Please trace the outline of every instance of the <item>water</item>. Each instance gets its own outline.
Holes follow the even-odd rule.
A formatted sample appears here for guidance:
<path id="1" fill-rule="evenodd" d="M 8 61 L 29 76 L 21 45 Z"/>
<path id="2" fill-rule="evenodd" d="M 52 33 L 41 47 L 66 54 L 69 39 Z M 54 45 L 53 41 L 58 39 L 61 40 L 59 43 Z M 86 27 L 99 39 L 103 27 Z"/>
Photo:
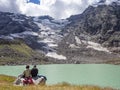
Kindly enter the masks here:
<path id="1" fill-rule="evenodd" d="M 116 88 L 120 89 L 120 66 L 118 65 L 114 65 L 98 64 L 76 64 L 78 65 L 74 64 L 54 64 L 56 65 L 52 64 L 54 65 L 41 65 L 37 66 L 39 70 L 39 73 L 46 76 L 48 80 L 47 79 L 47 84 L 50 85 L 59 83 L 63 82 L 67 82 L 71 84 L 80 85 L 95 85 L 105 87 L 109 87 Z M 25 66 L 0 66 L 0 74 L 4 74 L 14 76 L 16 76 L 22 73 L 25 68 Z"/>

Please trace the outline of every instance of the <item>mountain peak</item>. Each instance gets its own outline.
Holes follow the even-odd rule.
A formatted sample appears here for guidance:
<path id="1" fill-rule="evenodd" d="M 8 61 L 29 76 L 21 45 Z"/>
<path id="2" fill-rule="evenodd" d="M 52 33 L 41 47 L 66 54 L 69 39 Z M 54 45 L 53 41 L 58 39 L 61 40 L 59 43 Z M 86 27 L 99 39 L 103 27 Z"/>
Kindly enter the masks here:
<path id="1" fill-rule="evenodd" d="M 100 5 L 109 5 L 113 3 L 117 3 L 115 4 L 120 5 L 120 0 L 99 0 L 99 1 L 93 4 L 92 6 L 96 7 Z"/>

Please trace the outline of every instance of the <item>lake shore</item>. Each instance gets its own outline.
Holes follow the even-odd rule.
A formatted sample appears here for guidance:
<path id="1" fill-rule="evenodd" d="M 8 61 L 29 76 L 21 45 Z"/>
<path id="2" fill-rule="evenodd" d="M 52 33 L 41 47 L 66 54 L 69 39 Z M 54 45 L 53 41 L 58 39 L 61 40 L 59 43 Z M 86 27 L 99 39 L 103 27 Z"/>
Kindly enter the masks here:
<path id="1" fill-rule="evenodd" d="M 59 83 L 66 82 L 72 85 L 88 85 L 95 86 L 106 87 L 110 87 L 120 89 L 120 78 L 119 80 L 120 72 L 120 66 L 116 65 L 98 64 L 82 64 L 78 65 L 74 64 L 55 64 L 51 65 L 37 65 L 37 66 L 39 70 L 39 75 L 43 75 L 47 77 L 47 81 L 46 84 L 49 85 L 55 85 Z M 25 68 L 25 64 L 24 66 L 0 66 L 0 74 L 11 76 L 12 76 L 16 77 L 22 73 Z M 31 67 L 32 69 L 32 66 Z"/>
<path id="2" fill-rule="evenodd" d="M 54 85 L 43 85 L 45 86 L 37 85 L 23 86 L 18 87 L 20 86 L 14 86 L 13 83 L 16 78 L 16 77 L 9 76 L 5 75 L 0 75 L 0 90 L 116 90 L 108 87 L 103 88 L 96 86 L 92 86 L 86 85 L 82 86 L 78 85 L 73 85 L 66 83 L 62 83 Z"/>

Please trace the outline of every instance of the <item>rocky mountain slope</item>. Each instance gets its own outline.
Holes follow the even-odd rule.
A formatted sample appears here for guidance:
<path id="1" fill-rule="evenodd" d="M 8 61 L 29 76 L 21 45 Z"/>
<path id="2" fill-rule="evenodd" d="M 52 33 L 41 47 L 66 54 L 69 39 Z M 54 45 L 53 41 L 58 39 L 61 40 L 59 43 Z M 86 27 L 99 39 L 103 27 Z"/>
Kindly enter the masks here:
<path id="1" fill-rule="evenodd" d="M 120 4 L 119 0 L 118 0 L 115 2 L 109 3 L 111 4 L 107 5 L 106 4 L 105 0 L 103 0 L 93 5 L 88 7 L 83 13 L 78 15 L 74 15 L 67 19 L 71 22 L 71 23 L 65 26 L 67 27 L 64 28 L 64 32 L 68 33 L 68 35 L 64 37 L 59 46 L 59 52 L 66 56 L 71 62 L 82 63 L 107 63 L 114 62 L 119 63 L 120 61 L 119 54 L 117 53 L 120 53 Z"/>
<path id="2" fill-rule="evenodd" d="M 68 23 L 68 20 L 55 20 L 51 17 L 47 16 L 35 17 L 28 17 L 24 15 L 18 14 L 8 13 L 0 12 L 0 40 L 6 41 L 11 41 L 22 40 L 24 43 L 25 44 L 32 48 L 33 50 L 37 51 L 40 55 L 43 54 L 44 54 L 44 57 L 42 58 L 46 58 L 43 60 L 47 60 L 48 63 L 56 63 L 62 62 L 61 58 L 62 59 L 66 59 L 67 58 L 61 55 L 58 55 L 56 52 L 56 48 L 58 43 L 62 38 L 64 36 L 62 32 L 62 28 Z M 49 59 L 45 57 L 52 57 L 50 58 L 50 62 L 48 60 Z M 56 59 L 60 59 L 61 61 L 56 61 Z"/>
<path id="3" fill-rule="evenodd" d="M 47 59 L 44 54 L 38 53 L 37 52 L 33 50 L 22 41 L 20 40 L 10 40 L 0 39 L 0 65 L 18 65 L 19 63 L 19 65 L 23 64 L 21 65 L 28 64 L 46 64 L 50 62 L 46 62 L 47 60 Z"/>
<path id="4" fill-rule="evenodd" d="M 108 3 L 108 0 L 100 0 L 100 1 L 88 7 L 83 13 L 78 15 L 74 15 L 69 18 L 60 20 L 56 20 L 50 16 L 30 17 L 24 16 L 26 15 L 16 14 L 10 13 L 0 12 L 0 40 L 5 41 L 15 41 L 16 44 L 16 40 L 21 41 L 24 43 L 22 44 L 17 44 L 17 47 L 23 48 L 25 44 L 25 46 L 29 46 L 33 51 L 37 51 L 37 53 L 35 57 L 42 56 L 38 58 L 40 59 L 35 61 L 35 62 L 39 62 L 40 61 L 46 63 L 99 63 L 110 63 L 119 64 L 120 62 L 120 0 L 115 0 L 114 2 Z M 11 50 L 11 46 L 7 42 L 8 46 L 4 45 L 1 46 L 2 51 L 0 51 L 0 53 L 4 52 L 4 50 L 11 51 L 9 54 L 12 53 L 16 53 L 16 48 L 15 51 Z M 34 54 L 30 54 L 30 56 L 33 56 L 26 60 L 26 61 L 31 60 L 29 61 L 34 63 L 34 59 L 30 59 L 34 57 Z M 24 53 L 22 54 L 19 53 L 18 56 L 25 56 L 23 55 L 28 56 Z M 15 56 L 11 54 L 10 57 L 15 57 Z M 2 61 L 0 62 L 6 61 L 3 59 L 1 59 Z M 4 56 L 5 54 L 9 55 L 5 51 Z M 3 57 L 3 54 L 1 54 L 1 58 Z M 10 44 L 14 46 L 14 43 Z M 5 49 L 2 47 L 5 46 Z"/>

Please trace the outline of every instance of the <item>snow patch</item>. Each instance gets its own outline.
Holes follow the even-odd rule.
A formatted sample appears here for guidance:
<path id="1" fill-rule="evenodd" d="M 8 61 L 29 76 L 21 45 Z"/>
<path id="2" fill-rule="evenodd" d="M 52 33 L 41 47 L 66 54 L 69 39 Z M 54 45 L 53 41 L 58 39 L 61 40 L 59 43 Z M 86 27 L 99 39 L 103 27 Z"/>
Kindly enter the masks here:
<path id="1" fill-rule="evenodd" d="M 27 35 L 39 36 L 38 35 L 38 33 L 29 31 L 24 31 L 26 32 L 22 32 L 22 34 Z"/>
<path id="2" fill-rule="evenodd" d="M 65 60 L 66 60 L 66 57 L 62 55 L 58 55 L 58 54 L 54 52 L 50 52 L 46 54 L 46 56 L 58 59 Z"/>
<path id="3" fill-rule="evenodd" d="M 75 36 L 76 43 L 78 44 L 82 44 L 81 39 L 80 41 L 79 37 Z"/>
<path id="4" fill-rule="evenodd" d="M 51 39 L 46 38 L 46 39 L 39 41 L 40 42 L 49 43 L 53 43 L 55 42 Z"/>
<path id="5" fill-rule="evenodd" d="M 35 18 L 33 19 L 35 22 L 39 21 L 39 17 L 35 16 L 37 17 L 33 17 Z"/>
<path id="6" fill-rule="evenodd" d="M 81 40 L 83 44 L 88 44 L 88 42 L 84 40 Z"/>
<path id="7" fill-rule="evenodd" d="M 57 47 L 59 45 L 55 44 L 51 44 L 53 43 L 47 45 L 50 47 Z"/>
<path id="8" fill-rule="evenodd" d="M 81 40 L 80 41 L 79 37 L 75 36 L 76 43 L 79 45 L 83 44 L 88 46 L 85 48 L 91 48 L 95 50 L 107 52 L 111 53 L 110 52 L 107 48 L 103 47 L 99 44 L 91 41 Z M 80 47 L 73 44 L 70 44 L 69 47 L 72 48 L 80 48 Z"/>
<path id="9" fill-rule="evenodd" d="M 12 18 L 13 21 L 24 22 L 25 20 L 14 18 Z"/>
<path id="10" fill-rule="evenodd" d="M 88 41 L 88 45 L 87 48 L 92 48 L 96 50 L 101 51 L 109 52 L 109 50 L 108 49 L 103 47 L 99 44 L 94 42 Z"/>
<path id="11" fill-rule="evenodd" d="M 0 36 L 0 38 L 13 40 L 14 38 L 11 36 Z"/>
<path id="12" fill-rule="evenodd" d="M 40 26 L 40 30 L 48 30 L 49 28 L 45 26 L 40 23 L 36 22 L 33 22 L 38 25 L 39 28 Z"/>
<path id="13" fill-rule="evenodd" d="M 18 34 L 10 34 L 10 36 L 18 38 L 20 38 L 20 35 Z"/>
<path id="14" fill-rule="evenodd" d="M 26 31 L 21 33 L 10 34 L 11 37 L 21 38 L 23 35 L 29 35 L 38 36 L 38 33 L 30 31 Z"/>
<path id="15" fill-rule="evenodd" d="M 79 47 L 74 44 L 70 44 L 69 47 L 72 48 L 81 48 Z"/>

